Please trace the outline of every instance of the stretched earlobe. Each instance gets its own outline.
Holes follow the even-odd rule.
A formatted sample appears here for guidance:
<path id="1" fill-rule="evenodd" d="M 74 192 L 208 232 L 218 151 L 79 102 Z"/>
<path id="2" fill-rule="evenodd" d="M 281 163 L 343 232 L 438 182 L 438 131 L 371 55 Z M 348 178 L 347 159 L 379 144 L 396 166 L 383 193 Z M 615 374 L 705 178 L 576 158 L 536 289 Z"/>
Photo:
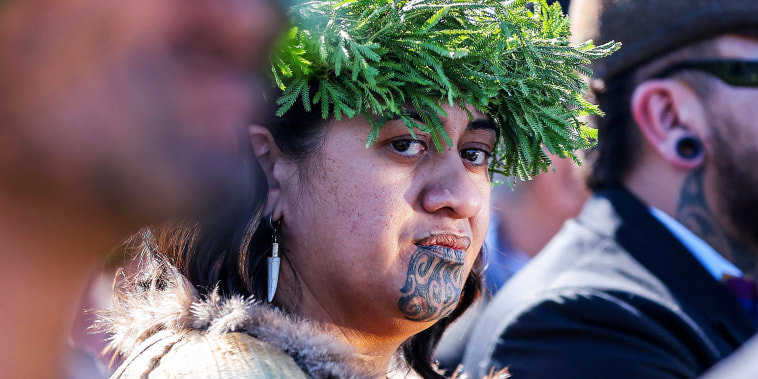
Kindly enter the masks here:
<path id="1" fill-rule="evenodd" d="M 652 151 L 656 153 L 658 157 L 674 168 L 682 170 L 691 170 L 701 166 L 705 158 L 705 151 L 702 141 L 696 133 L 702 126 L 697 124 L 701 118 L 697 117 L 701 106 L 693 92 L 682 84 L 672 80 L 649 80 L 638 85 L 632 97 L 631 106 L 632 115 L 640 132 Z"/>
<path id="2" fill-rule="evenodd" d="M 680 158 L 688 161 L 692 161 L 700 159 L 703 152 L 702 144 L 698 138 L 694 136 L 690 135 L 686 135 L 681 137 L 677 140 L 675 149 Z"/>
<path id="3" fill-rule="evenodd" d="M 695 169 L 701 166 L 705 159 L 705 149 L 700 138 L 692 133 L 687 131 L 685 127 L 680 127 L 677 131 L 671 134 L 668 139 L 666 146 L 661 149 L 662 154 L 670 164 L 680 169 L 689 170 Z"/>

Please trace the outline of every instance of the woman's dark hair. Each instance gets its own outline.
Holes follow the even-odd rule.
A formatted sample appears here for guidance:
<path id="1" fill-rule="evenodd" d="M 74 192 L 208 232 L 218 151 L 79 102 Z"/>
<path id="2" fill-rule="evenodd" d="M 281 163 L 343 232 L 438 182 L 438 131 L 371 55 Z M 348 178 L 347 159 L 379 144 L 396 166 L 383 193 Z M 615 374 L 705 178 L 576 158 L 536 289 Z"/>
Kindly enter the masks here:
<path id="1" fill-rule="evenodd" d="M 272 229 L 263 213 L 266 205 L 268 189 L 266 177 L 261 167 L 254 159 L 249 146 L 240 146 L 249 153 L 248 166 L 253 173 L 254 189 L 248 197 L 213 219 L 200 222 L 169 224 L 153 228 L 152 232 L 158 251 L 166 255 L 197 289 L 201 295 L 205 295 L 217 288 L 222 294 L 230 295 L 234 294 L 261 299 L 266 298 L 267 284 L 267 258 L 270 254 Z M 326 124 L 320 115 L 320 110 L 306 111 L 299 101 L 282 117 L 272 117 L 262 124 L 269 129 L 278 147 L 285 157 L 300 165 L 304 165 L 320 151 L 326 132 Z M 452 314 L 440 320 L 428 329 L 412 337 L 403 344 L 402 351 L 406 360 L 418 373 L 427 378 L 445 378 L 436 371 L 432 362 L 432 354 L 445 329 L 467 309 L 478 296 L 482 287 L 482 259 L 479 253 L 470 275 L 466 280 L 460 300 Z"/>

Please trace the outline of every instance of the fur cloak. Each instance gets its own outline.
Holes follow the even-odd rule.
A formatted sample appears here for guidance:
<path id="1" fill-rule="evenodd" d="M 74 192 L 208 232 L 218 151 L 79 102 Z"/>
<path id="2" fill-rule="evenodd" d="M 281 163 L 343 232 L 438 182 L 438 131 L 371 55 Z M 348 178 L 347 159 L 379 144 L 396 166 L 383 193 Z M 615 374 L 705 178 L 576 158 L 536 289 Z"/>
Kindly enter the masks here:
<path id="1" fill-rule="evenodd" d="M 310 378 L 376 378 L 377 374 L 371 372 L 365 359 L 350 346 L 337 340 L 320 324 L 291 316 L 276 308 L 254 299 L 245 299 L 240 296 L 223 297 L 216 291 L 201 297 L 191 283 L 171 264 L 158 257 L 143 258 L 136 276 L 128 278 L 122 274 L 116 284 L 112 309 L 101 311 L 96 329 L 106 331 L 110 336 L 109 349 L 126 359 L 113 378 L 150 377 L 151 373 L 160 377 L 196 376 L 225 378 L 232 377 L 285 377 L 304 376 Z M 396 354 L 388 378 L 417 378 L 417 374 Z M 184 365 L 184 374 L 175 372 L 173 367 Z M 491 377 L 507 378 L 505 371 Z M 296 370 L 287 372 L 288 364 Z M 264 367 L 273 367 L 275 371 L 267 371 Z M 240 362 L 248 368 L 239 369 Z M 164 362 L 172 359 L 181 363 Z"/>
<path id="2" fill-rule="evenodd" d="M 183 336 L 192 331 L 198 331 L 211 339 L 229 333 L 244 333 L 291 357 L 308 378 L 367 378 L 377 376 L 371 374 L 363 358 L 349 346 L 334 339 L 324 328 L 313 322 L 295 318 L 273 307 L 252 299 L 244 299 L 240 296 L 223 297 L 216 290 L 204 298 L 174 266 L 156 258 L 144 258 L 137 277 L 127 278 L 122 275 L 116 286 L 113 309 L 101 311 L 96 329 L 107 331 L 110 336 L 109 349 L 127 359 L 125 366 L 133 355 L 144 354 L 147 344 L 156 344 L 149 339 L 159 334 L 170 339 Z M 160 359 L 162 355 L 151 360 Z"/>

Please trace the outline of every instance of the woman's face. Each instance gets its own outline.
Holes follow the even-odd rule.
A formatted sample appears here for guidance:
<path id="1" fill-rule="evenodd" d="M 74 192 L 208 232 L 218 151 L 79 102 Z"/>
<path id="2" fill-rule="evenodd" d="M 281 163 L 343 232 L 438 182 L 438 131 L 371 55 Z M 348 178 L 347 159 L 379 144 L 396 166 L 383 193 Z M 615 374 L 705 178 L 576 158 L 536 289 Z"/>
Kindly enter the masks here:
<path id="1" fill-rule="evenodd" d="M 378 141 L 367 149 L 366 141 L 370 128 L 365 119 L 334 121 L 328 126 L 322 150 L 308 163 L 298 166 L 293 163 L 279 173 L 282 185 L 279 205 L 282 216 L 282 248 L 300 282 L 302 301 L 284 306 L 295 307 L 308 317 L 360 330 L 368 329 L 397 333 L 386 328 L 388 320 L 396 325 L 407 325 L 409 320 L 427 325 L 449 314 L 456 306 L 465 280 L 482 245 L 488 224 L 490 187 L 487 163 L 496 140 L 495 124 L 481 113 L 471 110 L 475 117 L 472 121 L 463 109 L 447 107 L 443 123 L 453 143 L 440 152 L 435 148 L 431 135 L 418 131 L 412 136 L 401 120 L 390 121 L 381 130 Z M 287 288 L 292 277 L 284 263 L 282 285 Z M 281 302 L 291 298 L 285 289 L 277 298 Z"/>

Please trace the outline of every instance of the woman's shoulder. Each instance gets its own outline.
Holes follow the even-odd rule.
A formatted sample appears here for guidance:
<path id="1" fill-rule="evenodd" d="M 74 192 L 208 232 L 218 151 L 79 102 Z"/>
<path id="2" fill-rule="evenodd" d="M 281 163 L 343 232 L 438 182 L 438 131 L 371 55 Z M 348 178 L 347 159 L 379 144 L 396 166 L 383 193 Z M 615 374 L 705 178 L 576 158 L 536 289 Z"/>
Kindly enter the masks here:
<path id="1" fill-rule="evenodd" d="M 98 329 L 109 334 L 111 351 L 126 359 L 114 378 L 147 377 L 163 377 L 172 378 L 186 376 L 209 378 L 262 377 L 364 378 L 373 377 L 365 357 L 355 352 L 353 347 L 343 342 L 322 325 L 287 313 L 269 304 L 237 295 L 224 295 L 215 290 L 201 295 L 177 269 L 165 261 L 147 257 L 136 279 L 120 281 L 115 288 L 113 307 L 99 312 Z M 223 361 L 226 366 L 214 367 Z M 226 370 L 238 370 L 231 374 Z"/>
<path id="2" fill-rule="evenodd" d="M 182 332 L 162 331 L 145 340 L 127 359 L 113 376 L 113 378 L 174 378 L 193 377 L 214 379 L 231 378 L 303 378 L 307 377 L 292 357 L 267 343 L 245 333 L 234 333 L 210 334 L 203 331 L 191 330 Z"/>

